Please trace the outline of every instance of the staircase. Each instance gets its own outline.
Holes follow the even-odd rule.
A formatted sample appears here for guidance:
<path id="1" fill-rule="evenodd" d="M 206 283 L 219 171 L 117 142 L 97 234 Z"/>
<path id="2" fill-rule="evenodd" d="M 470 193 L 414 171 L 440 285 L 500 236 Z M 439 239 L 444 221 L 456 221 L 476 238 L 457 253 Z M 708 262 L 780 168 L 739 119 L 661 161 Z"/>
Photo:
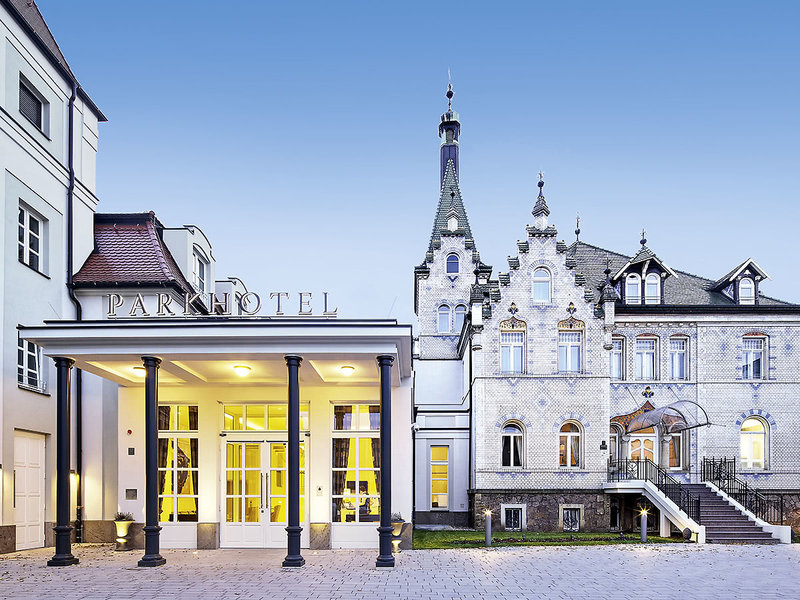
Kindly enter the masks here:
<path id="1" fill-rule="evenodd" d="M 730 504 L 706 484 L 683 484 L 683 487 L 700 498 L 700 520 L 706 529 L 706 542 L 718 544 L 779 544 L 780 540 L 776 538 L 753 522 L 742 512 Z"/>

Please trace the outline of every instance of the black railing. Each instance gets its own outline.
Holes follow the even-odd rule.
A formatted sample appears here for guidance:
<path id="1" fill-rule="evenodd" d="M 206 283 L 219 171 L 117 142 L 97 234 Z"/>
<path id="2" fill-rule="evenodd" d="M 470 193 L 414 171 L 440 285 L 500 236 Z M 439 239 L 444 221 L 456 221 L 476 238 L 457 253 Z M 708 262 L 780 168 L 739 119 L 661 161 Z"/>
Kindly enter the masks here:
<path id="1" fill-rule="evenodd" d="M 699 495 L 691 493 L 683 484 L 673 477 L 664 469 L 648 459 L 642 460 L 621 459 L 609 461 L 608 474 L 608 481 L 617 481 L 640 480 L 650 481 L 695 522 L 700 523 L 700 499 Z"/>
<path id="2" fill-rule="evenodd" d="M 775 498 L 769 498 L 764 492 L 752 487 L 737 477 L 736 469 L 737 459 L 721 458 L 703 458 L 701 473 L 702 481 L 709 481 L 760 519 L 773 524 L 784 524 L 784 507 L 783 494 Z"/>

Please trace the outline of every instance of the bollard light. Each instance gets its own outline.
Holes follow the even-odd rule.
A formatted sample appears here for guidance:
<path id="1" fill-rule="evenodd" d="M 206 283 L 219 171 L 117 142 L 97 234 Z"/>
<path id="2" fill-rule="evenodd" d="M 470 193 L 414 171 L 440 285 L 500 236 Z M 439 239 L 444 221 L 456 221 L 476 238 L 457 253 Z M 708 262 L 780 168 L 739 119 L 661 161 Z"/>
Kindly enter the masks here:
<path id="1" fill-rule="evenodd" d="M 641 518 L 640 523 L 640 539 L 642 543 L 647 543 L 647 514 L 648 514 L 646 509 L 642 509 L 640 514 Z"/>
<path id="2" fill-rule="evenodd" d="M 485 543 L 486 547 L 491 547 L 491 534 L 492 536 L 491 520 L 492 512 L 488 509 L 484 510 L 485 518 Z"/>

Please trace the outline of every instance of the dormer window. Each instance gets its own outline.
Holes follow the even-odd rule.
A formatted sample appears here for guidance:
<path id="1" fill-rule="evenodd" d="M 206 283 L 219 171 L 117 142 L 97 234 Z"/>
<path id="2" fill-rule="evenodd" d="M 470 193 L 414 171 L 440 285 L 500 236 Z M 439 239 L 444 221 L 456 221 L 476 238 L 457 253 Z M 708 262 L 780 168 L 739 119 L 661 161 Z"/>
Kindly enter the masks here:
<path id="1" fill-rule="evenodd" d="M 660 304 L 661 297 L 660 290 L 660 277 L 654 273 L 649 273 L 645 279 L 645 304 Z"/>
<path id="2" fill-rule="evenodd" d="M 192 283 L 196 290 L 201 293 L 205 293 L 207 283 L 209 267 L 208 261 L 200 253 L 196 248 L 193 253 L 192 278 Z"/>
<path id="3" fill-rule="evenodd" d="M 739 280 L 739 304 L 747 305 L 751 305 L 755 304 L 755 284 L 752 278 L 746 277 Z"/>
<path id="4" fill-rule="evenodd" d="M 630 274 L 626 277 L 625 294 L 625 300 L 626 304 L 641 304 L 641 279 L 639 275 L 635 274 Z"/>
<path id="5" fill-rule="evenodd" d="M 453 253 L 447 256 L 446 263 L 446 274 L 459 274 L 459 258 L 457 254 Z"/>

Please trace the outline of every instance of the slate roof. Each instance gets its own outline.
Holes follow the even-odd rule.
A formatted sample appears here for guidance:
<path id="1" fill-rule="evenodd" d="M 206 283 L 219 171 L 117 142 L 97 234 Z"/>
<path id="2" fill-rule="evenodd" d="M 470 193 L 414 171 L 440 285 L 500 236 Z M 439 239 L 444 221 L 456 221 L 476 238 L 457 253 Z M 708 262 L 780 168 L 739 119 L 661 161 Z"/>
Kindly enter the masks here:
<path id="1" fill-rule="evenodd" d="M 667 277 L 664 281 L 664 305 L 701 306 L 731 306 L 735 305 L 732 299 L 714 289 L 715 281 L 686 272 L 675 270 L 676 276 Z M 605 279 L 606 260 L 608 259 L 611 272 L 617 272 L 629 261 L 631 257 L 579 241 L 571 244 L 566 251 L 568 257 L 573 256 L 576 264 L 575 271 L 581 273 L 586 277 L 587 285 L 594 293 L 594 301 L 598 301 Z M 761 295 L 758 303 L 763 306 L 795 306 L 794 304 Z"/>
<path id="2" fill-rule="evenodd" d="M 713 283 L 713 289 L 722 289 L 728 286 L 737 274 L 745 269 L 749 265 L 753 270 L 764 278 L 768 278 L 768 276 L 752 258 L 749 258 L 737 266 Z"/>
<path id="3" fill-rule="evenodd" d="M 444 178 L 441 185 L 440 196 L 434 221 L 429 247 L 429 251 L 433 250 L 436 242 L 441 241 L 441 230 L 447 230 L 447 223 L 449 216 L 454 215 L 458 217 L 458 229 L 462 232 L 466 239 L 473 239 L 468 219 L 459 187 L 454 160 L 450 159 L 446 162 Z"/>
<path id="4" fill-rule="evenodd" d="M 162 238 L 163 227 L 153 212 L 126 214 L 96 214 L 94 226 L 95 248 L 73 279 L 75 288 L 117 286 L 171 286 L 186 294 L 194 291 L 182 273 Z"/>

